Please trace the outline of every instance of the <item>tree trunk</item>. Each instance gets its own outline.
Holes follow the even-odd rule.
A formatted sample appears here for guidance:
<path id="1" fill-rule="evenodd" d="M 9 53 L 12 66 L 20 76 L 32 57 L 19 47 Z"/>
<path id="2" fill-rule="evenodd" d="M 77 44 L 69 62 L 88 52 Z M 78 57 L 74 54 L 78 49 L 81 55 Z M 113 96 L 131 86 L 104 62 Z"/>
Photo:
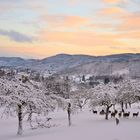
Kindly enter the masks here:
<path id="1" fill-rule="evenodd" d="M 107 106 L 106 110 L 105 119 L 108 120 L 109 108 L 111 107 Z"/>
<path id="2" fill-rule="evenodd" d="M 122 101 L 121 103 L 121 108 L 123 113 L 124 112 L 124 108 L 123 110 L 124 105 Z"/>
<path id="3" fill-rule="evenodd" d="M 108 120 L 109 110 L 112 106 L 113 104 L 109 105 L 107 105 L 106 110 L 105 119 Z"/>
<path id="4" fill-rule="evenodd" d="M 27 121 L 30 122 L 32 121 L 32 112 L 30 112 L 28 116 L 28 117 Z"/>
<path id="5" fill-rule="evenodd" d="M 27 121 L 31 122 L 32 120 L 32 107 L 31 106 L 29 107 L 30 109 L 29 115 Z"/>
<path id="6" fill-rule="evenodd" d="M 68 125 L 71 126 L 71 104 L 69 102 L 67 111 L 68 113 Z"/>
<path id="7" fill-rule="evenodd" d="M 22 105 L 18 105 L 18 130 L 17 135 L 22 135 L 23 128 L 22 127 L 22 119 L 23 121 L 22 114 Z"/>
<path id="8" fill-rule="evenodd" d="M 115 103 L 113 106 L 114 112 L 116 110 L 115 107 Z"/>
<path id="9" fill-rule="evenodd" d="M 129 106 L 131 109 L 131 103 L 129 101 Z"/>
<path id="10" fill-rule="evenodd" d="M 125 106 L 126 110 L 128 107 L 126 102 Z"/>
<path id="11" fill-rule="evenodd" d="M 83 106 L 81 105 L 79 105 L 80 109 L 81 112 L 83 108 Z"/>

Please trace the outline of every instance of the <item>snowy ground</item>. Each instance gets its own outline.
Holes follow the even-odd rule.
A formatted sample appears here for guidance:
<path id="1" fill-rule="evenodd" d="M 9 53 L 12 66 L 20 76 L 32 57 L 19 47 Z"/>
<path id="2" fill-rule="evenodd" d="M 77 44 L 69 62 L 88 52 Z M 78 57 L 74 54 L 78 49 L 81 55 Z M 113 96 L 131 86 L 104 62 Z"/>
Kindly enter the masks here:
<path id="1" fill-rule="evenodd" d="M 132 112 L 134 112 L 138 110 L 138 109 L 133 110 L 131 113 L 131 117 L 128 119 L 120 119 L 120 124 L 117 126 L 114 119 L 109 119 L 108 121 L 104 120 L 104 117 L 99 115 L 94 115 L 90 112 L 88 110 L 84 110 L 84 111 L 79 113 L 72 116 L 72 126 L 68 128 L 67 121 L 67 114 L 64 112 L 62 110 L 49 115 L 53 118 L 51 122 L 51 123 L 57 125 L 57 127 L 47 128 L 32 130 L 26 125 L 25 127 L 24 125 L 24 134 L 21 136 L 16 136 L 17 126 L 17 120 L 13 118 L 7 118 L 0 119 L 0 140 L 140 140 L 140 117 L 136 118 L 132 118 Z"/>

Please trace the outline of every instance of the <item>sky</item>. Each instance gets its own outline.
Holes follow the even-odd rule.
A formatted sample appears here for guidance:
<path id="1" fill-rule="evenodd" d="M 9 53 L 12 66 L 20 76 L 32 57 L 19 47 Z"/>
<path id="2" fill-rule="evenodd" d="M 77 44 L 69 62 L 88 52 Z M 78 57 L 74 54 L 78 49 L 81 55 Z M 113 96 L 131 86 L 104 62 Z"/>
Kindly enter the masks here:
<path id="1" fill-rule="evenodd" d="M 73 54 L 83 54 L 99 56 L 100 55 L 104 55 L 124 53 L 140 53 L 140 0 L 0 0 L 0 56 L 12 56 L 16 57 L 18 56 L 26 58 L 43 58 L 62 53 Z"/>

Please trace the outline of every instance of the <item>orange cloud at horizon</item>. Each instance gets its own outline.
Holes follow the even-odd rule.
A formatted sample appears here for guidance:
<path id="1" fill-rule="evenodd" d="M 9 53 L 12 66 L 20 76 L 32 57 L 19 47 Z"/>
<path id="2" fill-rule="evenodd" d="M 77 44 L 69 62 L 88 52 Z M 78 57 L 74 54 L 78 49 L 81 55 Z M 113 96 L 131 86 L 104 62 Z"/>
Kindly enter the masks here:
<path id="1" fill-rule="evenodd" d="M 102 9 L 99 13 L 102 17 L 102 15 L 107 15 L 105 16 L 110 15 L 121 15 L 121 17 L 123 13 L 123 15 L 126 14 L 126 11 L 123 9 L 119 7 L 110 7 Z"/>
<path id="2" fill-rule="evenodd" d="M 77 16 L 72 16 L 56 15 L 43 15 L 45 16 L 41 16 L 39 20 L 44 22 L 45 23 L 50 27 L 48 28 L 55 28 L 53 29 L 58 28 L 78 28 L 85 25 L 90 23 L 90 19 L 85 17 Z"/>
<path id="3" fill-rule="evenodd" d="M 40 34 L 40 40 L 47 40 L 49 42 L 61 43 L 74 45 L 83 46 L 106 46 L 119 45 L 123 45 L 123 43 L 119 42 L 116 37 L 116 35 L 112 34 L 98 34 L 95 32 L 82 31 L 76 32 L 68 32 L 52 31 L 53 32 L 49 31 L 42 31 Z"/>
<path id="4" fill-rule="evenodd" d="M 140 13 L 132 13 L 134 14 L 130 14 L 123 16 L 122 17 L 122 24 L 120 24 L 120 27 L 119 25 L 118 30 L 125 31 L 138 31 L 139 30 L 140 32 Z"/>
<path id="5" fill-rule="evenodd" d="M 121 2 L 127 2 L 127 0 L 102 0 L 106 3 L 113 4 L 117 4 Z"/>
<path id="6" fill-rule="evenodd" d="M 23 56 L 29 58 L 43 58 L 61 53 L 74 54 L 81 54 L 94 55 L 96 56 L 101 55 L 105 55 L 121 53 L 132 53 L 140 52 L 139 46 L 140 44 L 135 43 L 135 47 L 132 48 L 132 46 L 133 42 L 125 42 L 125 39 L 124 42 L 126 43 L 122 43 L 119 45 L 115 45 L 117 44 L 113 41 L 114 44 L 110 44 L 111 39 L 115 40 L 113 39 L 117 38 L 115 36 L 109 37 L 102 36 L 106 42 L 110 42 L 109 43 L 107 46 L 106 43 L 102 42 L 103 40 L 96 37 L 96 35 L 92 35 L 92 33 L 84 33 L 86 34 L 80 33 L 76 33 L 74 37 L 73 34 L 74 33 L 66 33 L 68 34 L 62 33 L 60 37 L 59 34 L 60 33 L 56 33 L 52 32 L 54 33 L 48 33 L 50 37 L 48 38 L 47 36 L 44 38 L 42 38 L 42 41 L 38 41 L 33 43 L 19 43 L 9 40 L 8 40 L 5 38 L 0 39 L 0 44 L 4 47 L 0 47 L 1 52 L 4 52 L 1 54 L 10 54 L 7 56 Z M 118 36 L 118 39 L 122 38 L 123 34 L 122 36 Z M 50 40 L 48 40 L 46 42 L 46 37 Z M 5 41 L 7 42 L 6 47 L 5 45 Z M 100 41 L 102 43 L 97 43 Z M 83 34 L 82 36 L 81 38 L 81 34 Z M 98 40 L 97 42 L 95 41 Z"/>
<path id="7" fill-rule="evenodd" d="M 31 49 L 24 47 L 5 47 L 1 48 L 1 50 L 3 53 L 4 54 L 10 54 L 7 56 L 13 56 L 29 58 L 36 58 L 40 59 L 44 58 L 58 54 L 64 53 L 67 54 L 82 54 L 96 56 L 101 56 L 114 54 L 129 53 L 140 53 L 140 50 L 139 50 L 135 48 L 129 47 L 130 48 L 118 47 L 97 46 L 93 48 L 92 48 L 88 46 L 87 47 L 83 46 L 82 47 L 80 46 L 69 45 L 61 44 L 53 44 L 48 47 L 44 46 L 33 46 L 29 48 Z M 58 50 L 55 49 L 57 48 Z"/>

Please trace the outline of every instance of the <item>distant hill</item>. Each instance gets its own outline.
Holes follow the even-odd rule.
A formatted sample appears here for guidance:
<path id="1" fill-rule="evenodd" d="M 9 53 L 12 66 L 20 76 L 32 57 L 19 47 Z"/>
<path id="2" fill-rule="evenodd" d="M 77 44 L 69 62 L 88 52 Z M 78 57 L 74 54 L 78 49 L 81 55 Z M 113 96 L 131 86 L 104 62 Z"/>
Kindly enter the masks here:
<path id="1" fill-rule="evenodd" d="M 66 74 L 90 74 L 97 75 L 124 74 L 129 74 L 135 76 L 139 76 L 140 74 L 140 54 L 133 54 L 129 53 L 131 54 L 121 54 L 102 56 L 97 56 L 79 55 L 59 54 L 54 56 L 42 59 L 41 60 L 37 59 L 25 59 L 18 57 L 0 57 L 0 66 L 10 67 L 15 68 L 20 68 L 24 69 L 27 68 L 38 71 L 43 72 L 48 72 Z"/>

